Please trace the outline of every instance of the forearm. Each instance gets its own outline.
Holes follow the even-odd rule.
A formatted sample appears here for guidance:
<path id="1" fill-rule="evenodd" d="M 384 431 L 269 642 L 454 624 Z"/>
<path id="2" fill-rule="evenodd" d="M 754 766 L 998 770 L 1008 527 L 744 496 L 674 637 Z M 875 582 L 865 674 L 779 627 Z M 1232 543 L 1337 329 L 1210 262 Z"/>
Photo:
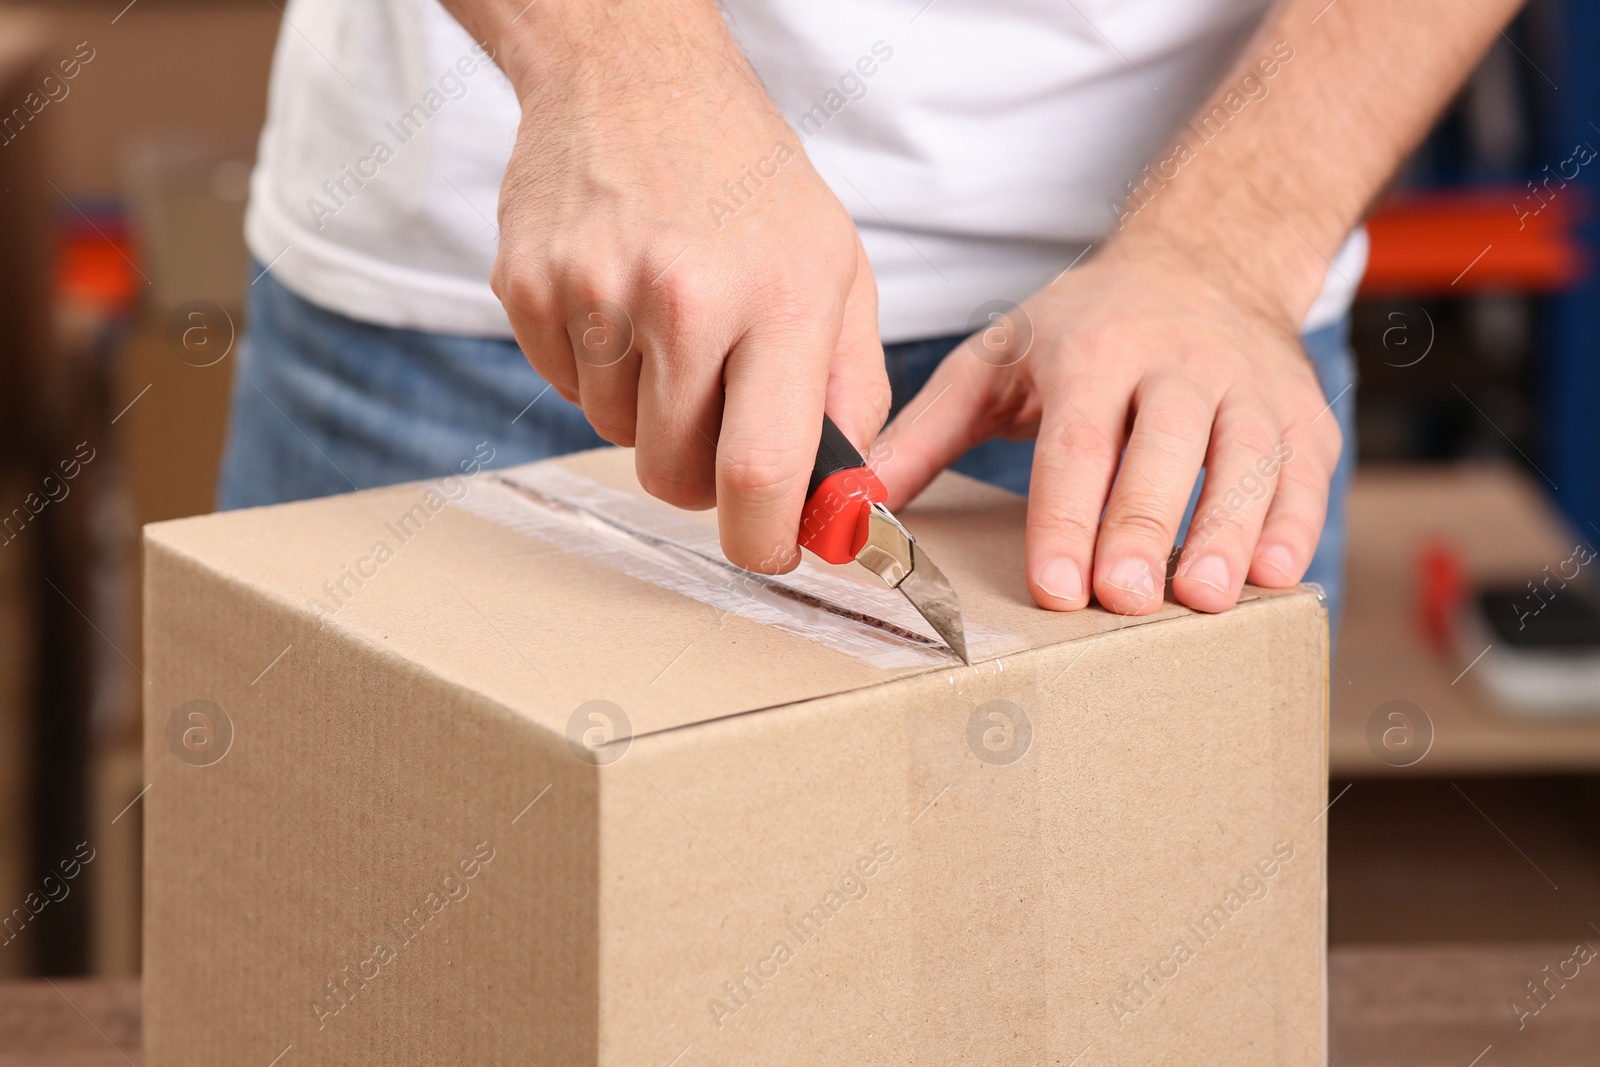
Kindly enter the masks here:
<path id="1" fill-rule="evenodd" d="M 1520 5 L 1520 0 L 1334 0 L 1284 0 L 1269 15 L 1218 89 L 1139 177 L 1104 255 L 1112 259 L 1166 256 L 1186 261 L 1251 304 L 1298 324 L 1319 294 L 1334 253 L 1395 169 L 1420 140 L 1487 46 Z"/>
<path id="2" fill-rule="evenodd" d="M 485 44 L 522 99 L 534 91 L 588 94 L 614 99 L 647 96 L 627 89 L 656 82 L 651 70 L 667 74 L 689 65 L 720 67 L 754 81 L 714 0 L 532 0 L 442 0 L 444 6 L 475 39 Z"/>

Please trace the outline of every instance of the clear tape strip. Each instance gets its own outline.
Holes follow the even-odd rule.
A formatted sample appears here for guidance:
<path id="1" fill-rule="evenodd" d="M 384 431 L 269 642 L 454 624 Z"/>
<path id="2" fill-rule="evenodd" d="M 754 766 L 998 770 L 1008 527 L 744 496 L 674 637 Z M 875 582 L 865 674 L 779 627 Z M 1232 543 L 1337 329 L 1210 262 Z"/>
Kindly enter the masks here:
<path id="1" fill-rule="evenodd" d="M 774 627 L 885 669 L 952 664 L 953 656 L 920 615 L 894 590 L 851 581 L 806 559 L 794 572 L 777 577 L 756 574 L 734 566 L 723 557 L 715 528 L 659 503 L 634 497 L 547 461 L 492 473 L 453 506 L 576 555 L 707 604 L 723 619 L 731 615 Z M 1016 643 L 1007 634 L 973 623 L 966 619 L 968 650 Z"/>

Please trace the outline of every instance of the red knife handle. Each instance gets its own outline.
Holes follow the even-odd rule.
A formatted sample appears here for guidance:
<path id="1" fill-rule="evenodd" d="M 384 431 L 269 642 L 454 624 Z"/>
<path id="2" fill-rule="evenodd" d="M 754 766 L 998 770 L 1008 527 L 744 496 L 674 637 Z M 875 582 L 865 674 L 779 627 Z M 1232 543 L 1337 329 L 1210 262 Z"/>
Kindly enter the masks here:
<path id="1" fill-rule="evenodd" d="M 852 562 L 866 541 L 871 504 L 887 501 L 887 490 L 864 459 L 828 416 L 824 415 L 822 434 L 801 520 L 798 543 L 828 562 L 838 564 Z"/>

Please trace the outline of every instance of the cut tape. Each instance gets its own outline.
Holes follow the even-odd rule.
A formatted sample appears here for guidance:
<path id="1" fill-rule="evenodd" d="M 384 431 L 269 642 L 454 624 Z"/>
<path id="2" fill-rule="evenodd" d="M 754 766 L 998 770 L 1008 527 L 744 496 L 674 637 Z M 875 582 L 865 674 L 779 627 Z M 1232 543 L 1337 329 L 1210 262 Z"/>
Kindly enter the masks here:
<path id="1" fill-rule="evenodd" d="M 721 621 L 730 615 L 774 627 L 885 669 L 948 665 L 956 662 L 946 645 L 897 591 L 843 578 L 808 559 L 787 575 L 769 576 L 743 570 L 725 560 L 715 528 L 656 501 L 640 499 L 547 461 L 485 474 L 471 494 L 452 505 L 570 553 L 709 605 Z M 967 644 L 976 654 L 984 645 L 1015 645 L 1007 634 L 975 624 L 966 619 Z"/>

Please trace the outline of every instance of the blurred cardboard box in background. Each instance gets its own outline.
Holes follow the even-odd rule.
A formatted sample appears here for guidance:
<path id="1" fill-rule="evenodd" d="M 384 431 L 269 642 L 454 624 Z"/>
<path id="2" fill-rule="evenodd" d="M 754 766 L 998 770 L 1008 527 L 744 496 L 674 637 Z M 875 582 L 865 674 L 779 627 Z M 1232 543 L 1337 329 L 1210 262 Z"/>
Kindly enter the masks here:
<path id="1" fill-rule="evenodd" d="M 227 318 L 208 318 L 222 348 L 242 330 L 242 306 L 249 279 L 242 224 L 248 173 L 265 113 L 268 71 L 281 17 L 275 5 L 246 3 L 174 3 L 168 0 L 121 1 L 0 5 L 4 17 L 29 16 L 41 23 L 51 42 L 45 54 L 76 64 L 76 73 L 45 107 L 17 136 L 48 138 L 51 154 L 45 171 L 64 219 L 118 207 L 133 226 L 132 266 L 138 299 L 132 338 L 117 366 L 116 395 L 124 404 L 152 386 L 122 421 L 136 523 L 211 510 L 234 350 L 210 366 L 176 348 L 174 310 L 197 301 L 217 306 Z"/>
<path id="2" fill-rule="evenodd" d="M 58 170 L 51 177 L 68 197 L 115 198 L 123 192 L 124 160 L 130 148 L 147 139 L 177 134 L 230 145 L 242 137 L 252 144 L 265 113 L 268 69 L 281 15 L 271 3 L 212 2 L 57 0 L 50 3 L 3 3 L 0 11 L 44 16 L 61 58 L 78 57 L 80 42 L 93 52 L 61 99 L 52 101 L 34 120 L 49 123 L 57 143 Z"/>
<path id="3" fill-rule="evenodd" d="M 51 927 L 80 926 L 82 901 L 93 899 L 88 938 L 65 929 L 31 930 L 28 950 L 53 969 L 88 966 L 98 973 L 132 973 L 139 963 L 140 852 L 139 765 L 138 527 L 142 522 L 211 511 L 248 271 L 242 232 L 244 185 L 265 111 L 267 76 L 281 14 L 271 3 L 56 0 L 51 3 L 0 3 L 0 37 L 10 46 L 33 40 L 37 61 L 24 79 L 7 81 L 1 107 L 7 185 L 25 184 L 30 225 L 49 228 L 57 254 L 53 276 L 47 242 L 8 240 L 0 257 L 3 276 L 43 280 L 56 296 L 9 284 L 0 298 L 17 304 L 4 329 L 7 347 L 33 352 L 10 399 L 38 425 L 10 447 L 43 463 L 85 437 L 98 458 L 58 511 L 53 558 L 74 583 L 53 592 L 29 572 L 33 587 L 0 622 L 1 658 L 23 654 L 11 637 L 48 647 L 56 665 L 37 691 L 20 693 L 15 717 L 0 708 L 0 739 L 27 769 L 44 758 L 42 789 L 31 795 L 27 774 L 6 775 L 0 795 L 0 889 L 32 874 L 86 836 L 98 852 L 74 901 L 51 907 Z M 172 338 L 195 305 L 203 306 L 217 359 L 202 359 Z M 50 337 L 32 347 L 17 342 L 16 317 L 37 315 Z M 28 596 L 61 599 L 41 601 L 71 626 L 27 616 Z M 29 741 L 29 720 L 51 726 Z M 52 828 L 32 840 L 47 815 Z M 7 673 L 20 691 L 27 679 Z"/>

